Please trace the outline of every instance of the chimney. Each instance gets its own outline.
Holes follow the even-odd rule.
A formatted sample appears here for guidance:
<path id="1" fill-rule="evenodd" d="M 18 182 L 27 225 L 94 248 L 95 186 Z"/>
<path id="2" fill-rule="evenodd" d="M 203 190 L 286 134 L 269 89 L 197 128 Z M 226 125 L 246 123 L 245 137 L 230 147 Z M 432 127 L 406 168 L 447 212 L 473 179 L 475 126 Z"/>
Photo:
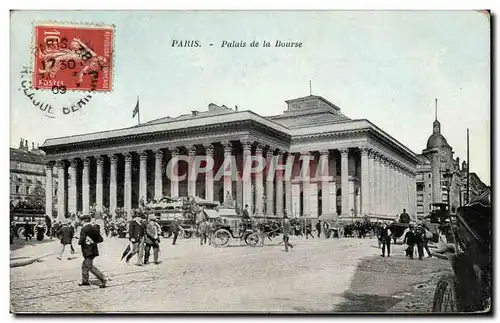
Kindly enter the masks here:
<path id="1" fill-rule="evenodd" d="M 32 150 L 34 150 L 35 149 L 34 142 L 32 142 Z"/>
<path id="2" fill-rule="evenodd" d="M 23 149 L 23 145 L 24 141 L 22 137 L 20 140 L 19 149 Z"/>
<path id="3" fill-rule="evenodd" d="M 199 112 L 200 111 L 194 110 L 192 111 L 190 112 L 192 112 L 192 116 L 197 116 Z"/>
<path id="4" fill-rule="evenodd" d="M 235 110 L 237 113 L 238 109 L 238 106 L 236 104 L 235 106 Z"/>
<path id="5" fill-rule="evenodd" d="M 29 149 L 28 142 L 28 140 L 25 140 L 25 145 L 24 147 L 27 151 Z"/>

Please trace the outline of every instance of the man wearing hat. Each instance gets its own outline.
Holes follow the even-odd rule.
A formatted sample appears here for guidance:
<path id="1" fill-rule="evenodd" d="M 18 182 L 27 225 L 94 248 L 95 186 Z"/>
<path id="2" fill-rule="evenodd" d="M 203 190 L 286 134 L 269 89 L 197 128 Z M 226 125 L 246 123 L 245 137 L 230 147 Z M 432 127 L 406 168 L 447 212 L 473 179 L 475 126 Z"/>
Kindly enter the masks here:
<path id="1" fill-rule="evenodd" d="M 64 220 L 64 224 L 61 230 L 60 240 L 61 246 L 62 244 L 61 250 L 57 258 L 60 260 L 63 258 L 65 250 L 68 245 L 72 248 L 72 242 L 75 232 L 74 228 L 73 227 L 70 223 L 70 219 Z M 68 255 L 68 260 L 70 259 Z"/>
<path id="2" fill-rule="evenodd" d="M 145 257 L 144 264 L 148 264 L 149 260 L 151 247 L 153 248 L 153 252 L 154 262 L 157 266 L 160 263 L 158 259 L 159 255 L 159 246 L 160 241 L 158 232 L 156 224 L 156 216 L 153 214 L 149 214 L 147 222 L 145 228 Z"/>
<path id="3" fill-rule="evenodd" d="M 291 224 L 288 218 L 287 214 L 287 210 L 284 210 L 283 223 L 283 239 L 285 247 L 285 251 L 288 252 L 288 247 L 293 248 L 295 246 L 290 243 L 289 242 L 289 237 L 291 233 L 292 227 L 291 229 Z"/>
<path id="4" fill-rule="evenodd" d="M 144 248 L 143 243 L 144 245 L 144 239 L 145 231 L 143 223 L 142 214 L 138 212 L 135 215 L 134 219 L 130 222 L 129 227 L 129 239 L 132 245 L 132 250 L 128 256 L 127 256 L 126 260 L 127 264 L 133 256 L 137 254 L 138 256 L 136 266 L 142 266 Z"/>
<path id="5" fill-rule="evenodd" d="M 93 264 L 93 259 L 99 255 L 98 247 L 98 243 L 102 243 L 103 239 L 98 228 L 97 228 L 90 223 L 90 216 L 87 215 L 80 218 L 82 222 L 83 226 L 80 233 L 79 241 L 79 245 L 81 245 L 82 253 L 84 259 L 82 263 L 82 281 L 78 286 L 90 286 L 89 279 L 89 272 L 92 272 L 101 282 L 100 288 L 105 288 L 107 281 L 105 277 Z"/>

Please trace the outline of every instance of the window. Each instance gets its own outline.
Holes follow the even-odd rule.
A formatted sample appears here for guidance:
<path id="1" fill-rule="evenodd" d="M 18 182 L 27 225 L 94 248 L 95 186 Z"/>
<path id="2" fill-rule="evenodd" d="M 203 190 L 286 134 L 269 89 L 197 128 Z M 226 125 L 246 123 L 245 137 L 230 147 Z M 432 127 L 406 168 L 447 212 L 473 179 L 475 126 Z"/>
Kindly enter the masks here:
<path id="1" fill-rule="evenodd" d="M 20 187 L 21 186 L 17 185 L 15 187 L 15 193 L 18 194 L 20 189 Z"/>
<path id="2" fill-rule="evenodd" d="M 429 188 L 431 188 L 431 184 L 429 184 Z"/>
<path id="3" fill-rule="evenodd" d="M 429 173 L 428 176 L 428 178 L 431 178 L 431 173 Z"/>

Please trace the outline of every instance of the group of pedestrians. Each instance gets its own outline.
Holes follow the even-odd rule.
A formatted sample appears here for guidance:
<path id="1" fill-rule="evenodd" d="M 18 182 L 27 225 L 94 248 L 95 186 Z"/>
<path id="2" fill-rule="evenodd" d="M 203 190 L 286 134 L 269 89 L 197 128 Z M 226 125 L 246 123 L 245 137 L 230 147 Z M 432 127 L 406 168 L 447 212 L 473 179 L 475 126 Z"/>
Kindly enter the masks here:
<path id="1" fill-rule="evenodd" d="M 149 263 L 151 250 L 153 248 L 153 260 L 156 265 L 160 264 L 159 257 L 161 228 L 156 221 L 156 217 L 154 214 L 150 214 L 146 220 L 144 213 L 137 213 L 129 225 L 129 237 L 130 245 L 127 247 L 122 255 L 122 259 L 125 258 L 127 265 L 133 256 L 137 256 L 136 266 L 142 266 Z"/>
<path id="2" fill-rule="evenodd" d="M 403 241 L 407 246 L 405 253 L 406 256 L 413 260 L 414 256 L 415 247 L 417 247 L 418 257 L 419 260 L 422 260 L 424 256 L 424 248 L 427 253 L 428 257 L 431 258 L 432 254 L 430 251 L 428 244 L 430 238 L 432 238 L 432 234 L 425 227 L 422 223 L 418 223 L 416 226 L 412 223 L 410 223 L 408 230 L 404 233 L 404 237 Z"/>

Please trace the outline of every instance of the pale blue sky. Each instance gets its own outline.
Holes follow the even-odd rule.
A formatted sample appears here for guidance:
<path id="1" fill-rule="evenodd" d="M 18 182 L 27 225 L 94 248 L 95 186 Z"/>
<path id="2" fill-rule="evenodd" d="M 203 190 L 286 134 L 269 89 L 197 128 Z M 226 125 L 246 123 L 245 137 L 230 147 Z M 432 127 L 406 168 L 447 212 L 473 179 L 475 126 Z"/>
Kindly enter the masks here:
<path id="1" fill-rule="evenodd" d="M 286 107 L 284 100 L 309 95 L 309 79 L 313 84 L 313 94 L 322 96 L 339 106 L 344 114 L 353 119 L 367 118 L 417 153 L 421 153 L 432 130 L 435 97 L 439 98 L 439 117 L 443 134 L 462 161 L 466 156 L 466 127 L 471 129 L 471 170 L 478 173 L 485 183 L 490 184 L 490 68 L 489 21 L 484 14 L 468 11 L 293 11 L 245 12 L 223 11 L 202 12 L 132 11 L 27 11 L 14 13 L 11 18 L 11 146 L 17 146 L 21 137 L 42 144 L 46 138 L 121 128 L 136 125 L 132 112 L 136 99 L 140 94 L 141 122 L 165 116 L 175 116 L 195 110 L 205 110 L 210 102 L 268 115 L 280 114 Z M 115 42 L 114 86 L 113 93 L 97 95 L 90 104 L 80 111 L 64 117 L 58 110 L 56 119 L 49 119 L 34 107 L 19 89 L 21 65 L 29 65 L 33 22 L 47 20 L 112 24 L 116 25 Z M 222 41 L 274 41 L 303 41 L 303 48 L 219 48 Z M 74 93 L 55 97 L 46 91 L 37 96 L 59 108 L 80 96 Z M 202 48 L 171 48 L 172 39 L 200 40 Z"/>

